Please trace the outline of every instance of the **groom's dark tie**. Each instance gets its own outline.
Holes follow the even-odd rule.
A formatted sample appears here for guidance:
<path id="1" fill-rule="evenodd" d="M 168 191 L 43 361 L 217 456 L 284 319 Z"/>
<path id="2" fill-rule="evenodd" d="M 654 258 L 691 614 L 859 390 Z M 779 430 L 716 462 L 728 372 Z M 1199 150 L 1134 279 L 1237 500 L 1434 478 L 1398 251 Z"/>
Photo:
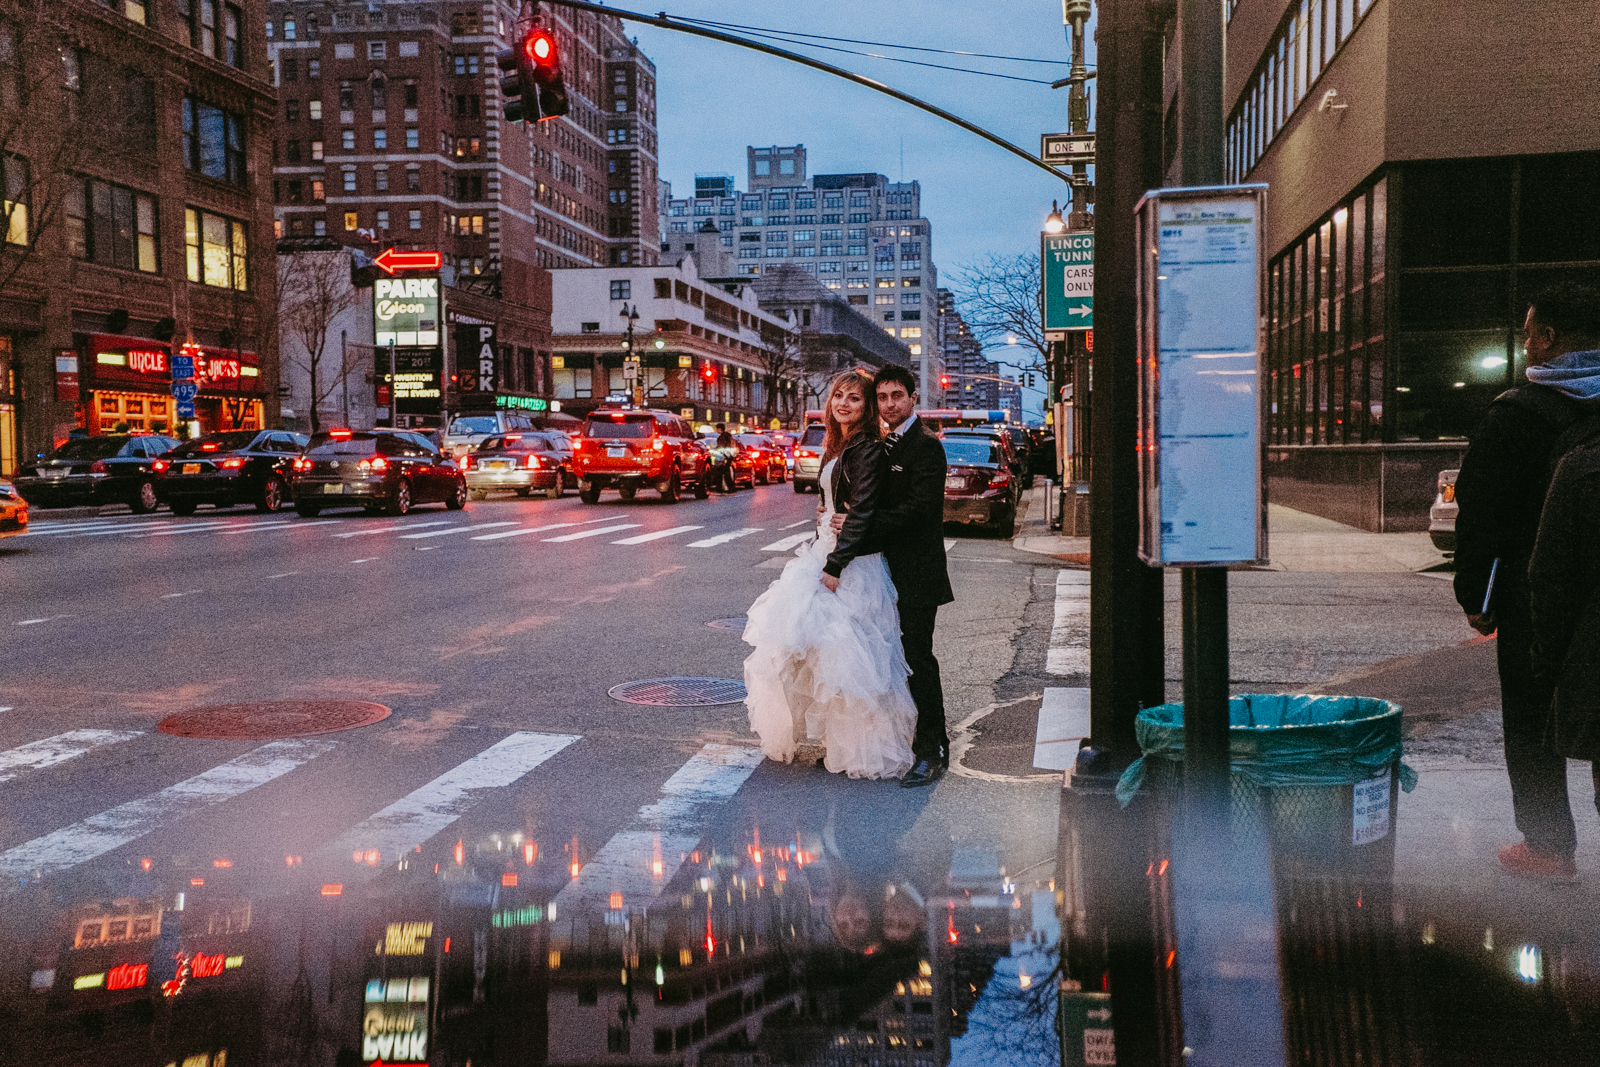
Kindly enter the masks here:
<path id="1" fill-rule="evenodd" d="M 885 440 L 886 450 L 892 450 L 901 439 L 903 435 L 898 432 L 891 432 L 886 435 Z"/>

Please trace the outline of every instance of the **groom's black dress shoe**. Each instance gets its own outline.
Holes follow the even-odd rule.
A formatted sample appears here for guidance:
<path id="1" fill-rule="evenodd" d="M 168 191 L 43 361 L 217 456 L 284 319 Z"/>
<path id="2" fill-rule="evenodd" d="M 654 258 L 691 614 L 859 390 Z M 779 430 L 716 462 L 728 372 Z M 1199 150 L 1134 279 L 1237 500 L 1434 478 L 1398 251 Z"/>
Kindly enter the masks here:
<path id="1" fill-rule="evenodd" d="M 945 774 L 946 767 L 942 762 L 919 759 L 910 770 L 902 778 L 900 783 L 902 788 L 914 788 L 932 784 Z"/>

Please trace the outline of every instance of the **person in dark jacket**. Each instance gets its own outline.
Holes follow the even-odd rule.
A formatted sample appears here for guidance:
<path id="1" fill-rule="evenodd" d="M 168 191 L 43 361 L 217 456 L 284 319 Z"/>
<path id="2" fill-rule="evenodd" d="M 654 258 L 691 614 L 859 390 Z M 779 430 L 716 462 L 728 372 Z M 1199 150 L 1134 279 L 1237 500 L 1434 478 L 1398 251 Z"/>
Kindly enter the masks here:
<path id="1" fill-rule="evenodd" d="M 1560 463 L 1548 493 L 1529 570 L 1530 604 L 1533 633 L 1533 672 L 1537 683 L 1554 693 L 1545 741 L 1560 757 L 1589 760 L 1596 787 L 1596 805 L 1600 808 L 1600 679 L 1600 444 L 1593 443 L 1570 452 Z M 1600 352 L 1591 352 L 1596 383 L 1600 385 Z"/>
<path id="2" fill-rule="evenodd" d="M 1499 862 L 1509 873 L 1532 878 L 1569 877 L 1574 873 L 1575 830 L 1568 797 L 1565 758 L 1544 743 L 1552 693 L 1548 684 L 1533 673 L 1528 571 L 1545 496 L 1564 436 L 1586 414 L 1591 386 L 1570 378 L 1566 365 L 1600 343 L 1600 293 L 1568 282 L 1543 291 L 1531 301 L 1524 327 L 1528 383 L 1497 396 L 1474 434 L 1455 486 L 1458 507 L 1455 594 L 1472 627 L 1485 635 L 1497 633 L 1497 663 L 1501 681 L 1504 746 L 1515 821 L 1525 840 L 1499 849 Z"/>

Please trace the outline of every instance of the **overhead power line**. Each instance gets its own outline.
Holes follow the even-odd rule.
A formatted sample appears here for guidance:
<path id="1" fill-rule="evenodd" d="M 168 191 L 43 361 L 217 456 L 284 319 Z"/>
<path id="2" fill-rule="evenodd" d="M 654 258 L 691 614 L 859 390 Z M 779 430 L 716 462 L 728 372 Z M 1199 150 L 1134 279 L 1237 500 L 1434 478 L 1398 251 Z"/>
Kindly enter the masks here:
<path id="1" fill-rule="evenodd" d="M 911 65 L 1044 85 L 1054 85 L 1050 80 L 1024 77 L 921 61 L 802 41 L 792 40 L 788 37 L 747 28 L 743 31 L 752 37 L 763 38 L 781 43 L 826 50 Z"/>
<path id="2" fill-rule="evenodd" d="M 723 28 L 770 35 L 777 34 L 793 38 L 804 38 L 940 54 L 1062 66 L 1071 64 L 1069 59 L 1059 60 L 1009 56 L 899 44 L 888 42 L 879 42 L 805 33 L 798 31 L 781 30 L 675 16 L 676 20 Z"/>

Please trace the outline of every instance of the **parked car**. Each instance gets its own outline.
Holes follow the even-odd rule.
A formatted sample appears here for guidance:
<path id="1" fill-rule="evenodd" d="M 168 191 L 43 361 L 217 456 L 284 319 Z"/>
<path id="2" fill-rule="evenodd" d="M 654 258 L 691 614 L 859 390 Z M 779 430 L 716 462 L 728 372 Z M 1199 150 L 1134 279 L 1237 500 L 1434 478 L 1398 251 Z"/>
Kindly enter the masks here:
<path id="1" fill-rule="evenodd" d="M 740 436 L 734 435 L 733 454 L 729 457 L 719 457 L 716 442 L 720 434 L 713 432 L 700 435 L 699 442 L 711 456 L 710 462 L 715 466 L 722 458 L 731 459 L 733 467 L 733 483 L 735 490 L 741 487 L 753 489 L 757 482 L 757 469 L 765 463 L 757 450 L 742 443 Z M 711 481 L 716 482 L 714 471 Z"/>
<path id="2" fill-rule="evenodd" d="M 313 435 L 305 452 L 292 463 L 291 491 L 297 513 L 312 518 L 328 507 L 362 506 L 371 511 L 403 516 L 419 503 L 442 502 L 452 511 L 464 508 L 468 495 L 466 480 L 455 461 L 439 452 L 427 438 L 412 431 L 335 429 Z"/>
<path id="3" fill-rule="evenodd" d="M 822 460 L 825 426 L 819 422 L 808 425 L 794 445 L 793 452 L 793 483 L 795 492 L 817 491 Z"/>
<path id="4" fill-rule="evenodd" d="M 535 430 L 534 424 L 527 415 L 511 411 L 494 411 L 480 414 L 462 415 L 453 419 L 440 438 L 440 450 L 458 460 L 482 440 L 492 435 Z"/>
<path id="5" fill-rule="evenodd" d="M 0 477 L 0 539 L 27 533 L 29 516 L 28 504 L 12 482 Z"/>
<path id="6" fill-rule="evenodd" d="M 574 443 L 573 465 L 577 473 L 580 498 L 587 504 L 597 503 L 602 489 L 615 486 L 624 500 L 632 500 L 640 487 L 653 486 L 665 501 L 676 502 L 684 491 L 692 490 L 700 500 L 709 496 L 707 452 L 696 443 L 692 426 L 680 416 L 668 411 L 602 406 L 589 414 L 580 437 Z"/>
<path id="7" fill-rule="evenodd" d="M 1456 547 L 1455 527 L 1459 508 L 1455 500 L 1455 488 L 1460 469 L 1448 469 L 1440 472 L 1437 478 L 1436 496 L 1429 513 L 1429 532 L 1431 541 L 1437 549 L 1446 554 L 1454 554 Z"/>
<path id="8" fill-rule="evenodd" d="M 1018 427 L 990 423 L 964 427 L 954 427 L 942 432 L 946 435 L 965 435 L 991 438 L 1001 442 L 1005 451 L 1005 461 L 1020 489 L 1025 490 L 1031 488 L 1033 477 L 1031 469 L 1030 448 L 1025 431 Z"/>
<path id="9" fill-rule="evenodd" d="M 548 435 L 537 433 L 513 433 L 486 438 L 460 460 L 472 500 L 484 500 L 491 491 L 510 490 L 525 498 L 536 490 L 543 492 L 551 499 L 559 499 L 567 485 L 565 468 L 570 459 L 571 451 L 561 452 Z"/>
<path id="10" fill-rule="evenodd" d="M 741 434 L 735 436 L 735 440 L 749 449 L 754 453 L 752 466 L 756 480 L 763 485 L 776 481 L 781 484 L 787 479 L 787 459 L 781 447 L 776 444 L 770 436 L 762 434 Z"/>
<path id="11" fill-rule="evenodd" d="M 992 436 L 952 432 L 940 435 L 947 459 L 944 512 L 944 522 L 977 525 L 998 536 L 1010 537 L 1014 531 L 1017 507 L 1017 481 L 1011 470 L 1003 441 Z"/>
<path id="12" fill-rule="evenodd" d="M 281 431 L 244 431 L 215 432 L 180 445 L 154 461 L 156 497 L 176 515 L 192 515 L 202 502 L 220 508 L 249 503 L 262 512 L 277 512 L 290 503 L 288 490 L 292 462 L 309 442 L 309 436 Z"/>
<path id="13" fill-rule="evenodd" d="M 154 511 L 160 503 L 155 491 L 153 465 L 155 458 L 181 443 L 164 435 L 142 434 L 134 435 L 103 435 L 70 439 L 46 456 L 22 469 L 33 473 L 16 477 L 15 484 L 36 507 L 65 507 L 94 504 L 127 503 L 136 514 Z"/>

